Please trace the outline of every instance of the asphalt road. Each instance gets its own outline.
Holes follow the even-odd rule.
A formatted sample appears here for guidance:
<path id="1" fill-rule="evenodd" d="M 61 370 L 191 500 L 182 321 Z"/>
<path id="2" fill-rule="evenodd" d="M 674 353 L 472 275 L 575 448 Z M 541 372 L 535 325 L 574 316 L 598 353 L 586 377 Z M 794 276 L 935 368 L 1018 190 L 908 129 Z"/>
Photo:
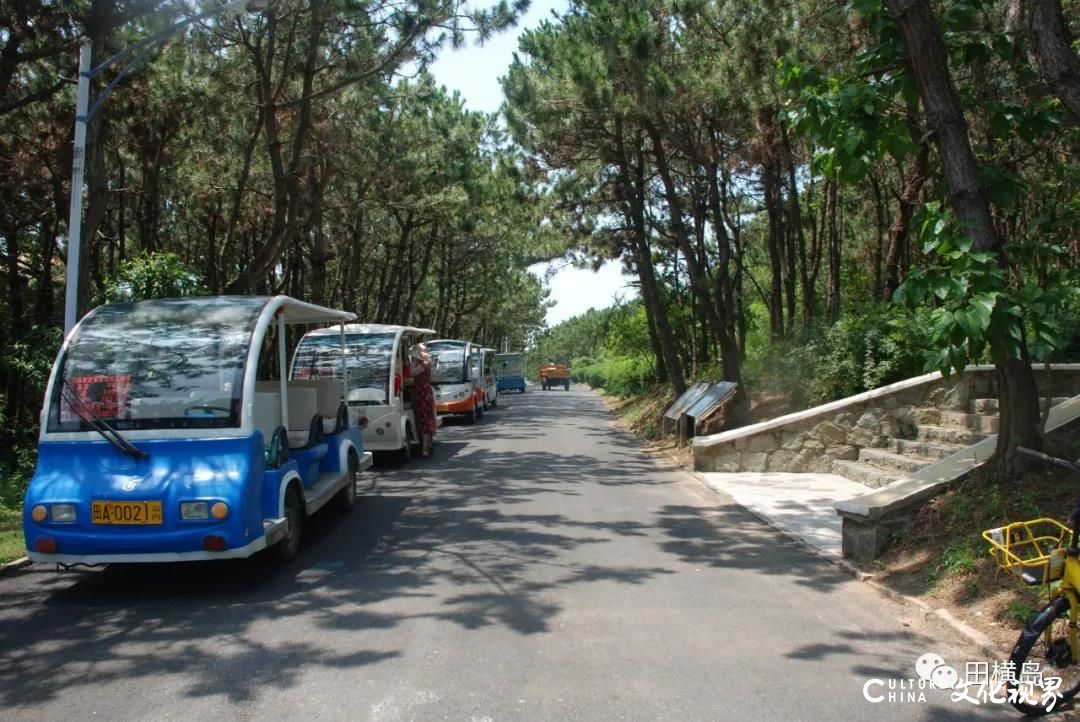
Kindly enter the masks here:
<path id="1" fill-rule="evenodd" d="M 915 659 L 932 650 L 960 668 L 972 655 L 935 635 L 938 629 L 786 540 L 685 473 L 664 467 L 643 454 L 592 393 L 579 389 L 543 392 L 533 388 L 527 394 L 506 396 L 477 426 L 448 425 L 441 428 L 434 457 L 375 469 L 378 490 L 347 517 L 331 512 L 317 517 L 299 559 L 282 568 L 260 559 L 246 562 L 64 572 L 35 565 L 0 579 L 0 718 L 44 720 L 275 719 L 424 720 L 958 720 L 1011 717 L 1003 708 L 974 707 L 929 689 L 924 702 L 867 703 L 862 694 L 867 679 L 913 678 Z"/>

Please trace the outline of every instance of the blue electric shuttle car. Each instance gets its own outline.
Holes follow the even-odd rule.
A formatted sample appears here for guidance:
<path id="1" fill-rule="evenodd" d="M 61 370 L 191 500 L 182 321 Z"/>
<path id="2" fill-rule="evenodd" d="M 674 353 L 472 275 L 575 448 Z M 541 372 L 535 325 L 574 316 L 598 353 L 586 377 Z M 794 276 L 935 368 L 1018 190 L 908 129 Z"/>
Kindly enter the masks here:
<path id="1" fill-rule="evenodd" d="M 495 355 L 498 392 L 513 391 L 526 392 L 526 383 L 523 373 L 523 358 L 521 353 L 504 353 Z"/>
<path id="2" fill-rule="evenodd" d="M 355 505 L 359 474 L 371 464 L 371 455 L 363 450 L 360 429 L 348 422 L 346 377 L 289 381 L 279 370 L 286 368 L 287 324 L 345 325 L 355 315 L 288 298 L 226 296 L 145 301 L 101 306 L 89 313 L 69 334 L 54 364 L 41 416 L 38 463 L 24 502 L 24 526 L 28 555 L 33 561 L 66 564 L 187 561 L 247 557 L 270 546 L 284 561 L 297 555 L 304 519 L 331 501 L 345 512 Z"/>

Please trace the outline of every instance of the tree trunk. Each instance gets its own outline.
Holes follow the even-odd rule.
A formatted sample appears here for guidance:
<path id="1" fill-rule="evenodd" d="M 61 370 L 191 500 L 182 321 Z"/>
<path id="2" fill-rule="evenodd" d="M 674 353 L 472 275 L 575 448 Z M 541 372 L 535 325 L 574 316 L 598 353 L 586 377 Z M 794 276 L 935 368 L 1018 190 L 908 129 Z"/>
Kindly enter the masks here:
<path id="1" fill-rule="evenodd" d="M 781 196 L 781 185 L 777 171 L 774 149 L 775 141 L 775 111 L 771 108 L 765 107 L 758 110 L 756 143 L 758 150 L 764 200 L 767 217 L 767 247 L 771 277 L 768 299 L 771 338 L 775 340 L 784 336 L 783 280 L 784 276 L 784 247 L 783 212 Z"/>
<path id="2" fill-rule="evenodd" d="M 305 197 L 300 179 L 304 176 L 308 160 L 305 150 L 313 124 L 312 110 L 314 81 L 322 55 L 321 39 L 325 26 L 323 16 L 324 0 L 310 0 L 310 13 L 305 60 L 302 74 L 301 93 L 297 106 L 297 118 L 290 145 L 290 155 L 287 167 L 282 156 L 278 117 L 279 109 L 271 77 L 274 67 L 275 43 L 278 15 L 273 9 L 266 11 L 267 23 L 265 57 L 258 47 L 249 46 L 259 79 L 259 100 L 263 110 L 263 121 L 274 180 L 274 202 L 273 225 L 268 239 L 254 253 L 252 259 L 228 288 L 230 293 L 248 293 L 260 279 L 269 277 L 273 268 L 282 257 L 289 240 L 295 240 L 301 222 L 300 213 Z"/>
<path id="3" fill-rule="evenodd" d="M 992 253 L 1005 266 L 1004 249 L 992 222 L 988 199 L 980 184 L 977 163 L 968 139 L 968 125 L 948 68 L 947 51 L 935 18 L 926 0 L 886 0 L 886 4 L 902 35 L 906 54 L 939 149 L 954 213 L 961 225 L 972 234 L 972 250 Z M 1012 473 L 1017 465 L 1015 448 L 1020 445 L 1041 449 L 1041 437 L 1038 421 L 1038 394 L 1025 343 L 1021 340 L 1021 353 L 1018 359 L 999 349 L 995 353 L 995 364 L 999 381 L 1000 431 L 997 438 L 998 465 L 1000 473 Z"/>
<path id="4" fill-rule="evenodd" d="M 807 260 L 806 245 L 796 174 L 796 161 L 786 125 L 781 128 L 785 148 L 789 202 L 789 229 L 793 231 L 793 245 L 789 253 L 788 270 L 790 282 L 788 308 L 789 316 L 788 320 L 789 330 L 794 330 L 794 322 L 796 315 L 796 296 L 795 271 L 797 267 L 799 279 L 802 285 L 803 319 L 805 325 L 807 271 L 806 264 Z"/>
<path id="5" fill-rule="evenodd" d="M 138 209 L 138 231 L 141 250 L 151 252 L 158 250 L 157 235 L 161 205 L 160 194 L 160 183 L 161 169 L 164 161 L 165 131 L 160 138 L 151 133 L 151 141 L 154 147 L 142 149 L 142 165 L 141 190 Z"/>
<path id="6" fill-rule="evenodd" d="M 838 224 L 839 206 L 839 186 L 838 182 L 832 182 L 828 189 L 830 194 L 827 245 L 826 314 L 830 322 L 835 323 L 839 319 L 841 308 L 841 267 L 842 231 Z"/>
<path id="7" fill-rule="evenodd" d="M 1030 0 L 1029 26 L 1034 53 L 1044 79 L 1052 87 L 1064 106 L 1069 109 L 1076 122 L 1080 122 L 1080 59 L 1072 49 L 1060 0 Z"/>
<path id="8" fill-rule="evenodd" d="M 883 263 L 885 255 L 885 228 L 887 224 L 887 210 L 881 183 L 875 174 L 871 173 L 868 177 L 871 187 L 873 197 L 875 216 L 875 244 L 872 255 L 873 273 L 873 290 L 870 298 L 881 298 L 883 282 Z"/>
<path id="9" fill-rule="evenodd" d="M 917 154 L 911 164 L 898 204 L 897 212 L 889 234 L 889 243 L 885 261 L 885 279 L 881 297 L 884 302 L 890 302 L 901 281 L 901 262 L 906 253 L 907 241 L 910 234 L 910 222 L 922 188 L 929 176 L 929 164 L 928 149 L 925 142 L 921 142 L 922 131 L 917 121 L 917 109 L 909 105 L 907 109 L 907 120 L 909 136 L 918 149 Z"/>
<path id="10" fill-rule="evenodd" d="M 647 186 L 642 138 L 638 138 L 636 144 L 636 162 L 633 166 L 633 175 L 630 171 L 630 158 L 624 143 L 621 124 L 616 121 L 616 138 L 620 177 L 624 195 L 624 211 L 632 231 L 631 244 L 641 287 L 642 299 L 651 322 L 655 327 L 658 348 L 657 365 L 658 371 L 662 368 L 670 378 L 678 394 L 682 394 L 687 387 L 683 368 L 678 357 L 676 340 L 669 321 L 666 308 L 662 302 L 653 264 L 645 216 Z"/>
<path id="11" fill-rule="evenodd" d="M 208 276 L 212 279 L 211 288 L 214 292 L 220 292 L 223 279 L 228 277 L 223 272 L 222 266 L 227 259 L 231 261 L 236 240 L 236 233 L 242 208 L 243 199 L 251 172 L 253 155 L 263 128 L 263 117 L 261 113 L 256 112 L 254 120 L 255 127 L 243 149 L 243 160 L 239 177 L 232 191 L 228 224 L 221 255 L 211 259 L 213 268 Z"/>

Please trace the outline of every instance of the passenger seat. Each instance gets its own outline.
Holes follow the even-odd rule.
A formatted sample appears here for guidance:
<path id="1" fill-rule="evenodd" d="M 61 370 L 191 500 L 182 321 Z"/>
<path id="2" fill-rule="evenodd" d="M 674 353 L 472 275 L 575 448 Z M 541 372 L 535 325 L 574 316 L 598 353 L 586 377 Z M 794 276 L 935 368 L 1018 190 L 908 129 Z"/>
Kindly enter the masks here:
<path id="1" fill-rule="evenodd" d="M 341 381 L 336 379 L 311 379 L 290 381 L 290 386 L 296 386 L 302 388 L 315 389 L 317 398 L 317 412 L 322 418 L 324 434 L 333 434 L 338 432 L 338 415 L 343 399 L 343 385 Z"/>

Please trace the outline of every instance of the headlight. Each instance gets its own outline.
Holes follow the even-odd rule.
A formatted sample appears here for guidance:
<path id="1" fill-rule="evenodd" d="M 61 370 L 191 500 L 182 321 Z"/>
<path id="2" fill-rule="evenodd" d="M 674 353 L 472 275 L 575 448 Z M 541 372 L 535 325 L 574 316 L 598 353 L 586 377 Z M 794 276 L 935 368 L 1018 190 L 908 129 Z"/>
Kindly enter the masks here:
<path id="1" fill-rule="evenodd" d="M 180 515 L 182 520 L 207 520 L 209 517 L 209 504 L 205 501 L 195 501 L 193 502 L 181 502 L 180 507 Z"/>
<path id="2" fill-rule="evenodd" d="M 63 504 L 52 504 L 50 508 L 51 521 L 55 522 L 72 522 L 76 521 L 76 509 L 75 504 L 65 503 Z"/>

